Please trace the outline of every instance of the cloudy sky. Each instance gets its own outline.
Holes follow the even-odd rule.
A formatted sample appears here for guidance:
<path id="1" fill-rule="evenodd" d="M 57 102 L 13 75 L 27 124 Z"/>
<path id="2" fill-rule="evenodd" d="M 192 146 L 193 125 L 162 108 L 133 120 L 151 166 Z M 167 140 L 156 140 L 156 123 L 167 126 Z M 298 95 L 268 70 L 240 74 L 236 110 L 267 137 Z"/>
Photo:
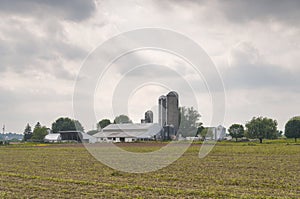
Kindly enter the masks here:
<path id="1" fill-rule="evenodd" d="M 60 116 L 74 117 L 73 102 L 74 87 L 80 79 L 80 70 L 88 56 L 104 42 L 114 36 L 124 32 L 147 27 L 161 28 L 179 32 L 196 42 L 207 54 L 219 72 L 223 82 L 226 96 L 224 125 L 227 127 L 233 123 L 244 123 L 254 116 L 267 116 L 277 120 L 281 130 L 289 118 L 300 114 L 300 1 L 280 1 L 275 0 L 253 1 L 194 1 L 190 0 L 180 1 L 140 1 L 46 0 L 42 1 L 36 0 L 0 0 L 0 6 L 0 115 L 0 123 L 6 125 L 6 131 L 22 133 L 27 122 L 33 126 L 38 121 L 49 127 Z M 136 66 L 127 59 L 120 59 L 109 68 L 109 74 L 98 80 L 93 102 L 86 101 L 83 90 L 81 95 L 83 103 L 93 103 L 96 119 L 108 118 L 113 119 L 115 114 L 126 113 L 137 123 L 147 109 L 157 110 L 157 98 L 171 90 L 179 91 L 181 106 L 194 105 L 195 100 L 188 100 L 195 97 L 198 110 L 202 116 L 201 120 L 206 126 L 210 125 L 213 106 L 219 106 L 211 102 L 211 92 L 221 92 L 207 89 L 204 84 L 205 78 L 196 77 L 186 62 L 166 52 L 146 50 L 132 54 L 141 63 L 149 64 L 134 71 L 129 70 Z M 92 117 L 84 116 L 81 121 L 87 131 L 96 126 Z M 192 93 L 178 77 L 193 82 L 197 89 Z M 146 79 L 150 81 L 141 85 L 141 79 Z"/>

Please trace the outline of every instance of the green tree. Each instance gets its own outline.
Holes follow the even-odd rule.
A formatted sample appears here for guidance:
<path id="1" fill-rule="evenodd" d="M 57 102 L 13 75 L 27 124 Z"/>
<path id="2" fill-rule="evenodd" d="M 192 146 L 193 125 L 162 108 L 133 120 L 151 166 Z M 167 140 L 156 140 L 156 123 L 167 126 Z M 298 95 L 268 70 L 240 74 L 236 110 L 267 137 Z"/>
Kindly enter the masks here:
<path id="1" fill-rule="evenodd" d="M 286 124 L 285 127 L 285 136 L 288 138 L 294 138 L 295 140 L 295 142 L 297 142 L 297 138 L 300 138 L 300 116 L 299 116 L 291 118 Z"/>
<path id="2" fill-rule="evenodd" d="M 48 131 L 46 127 L 44 126 L 40 126 L 42 125 L 38 122 L 35 126 L 31 139 L 37 141 L 42 141 L 44 138 L 48 133 Z"/>
<path id="3" fill-rule="evenodd" d="M 231 136 L 236 139 L 236 142 L 238 138 L 242 138 L 244 135 L 244 129 L 243 125 L 239 124 L 232 124 L 229 128 L 228 130 L 230 135 Z"/>
<path id="4" fill-rule="evenodd" d="M 201 137 L 201 132 L 206 128 L 204 127 L 202 122 L 199 122 L 199 124 L 197 130 L 197 135 L 200 135 Z"/>
<path id="5" fill-rule="evenodd" d="M 62 117 L 58 119 L 53 123 L 52 124 L 52 129 L 53 133 L 58 133 L 60 131 L 74 131 L 78 130 L 79 131 L 83 131 L 84 129 L 80 122 L 76 120 L 71 119 L 67 117 L 64 118 Z"/>
<path id="6" fill-rule="evenodd" d="M 41 128 L 41 126 L 40 122 L 36 122 L 38 123 L 36 124 L 34 129 L 37 128 Z"/>
<path id="7" fill-rule="evenodd" d="M 81 123 L 77 120 L 73 120 L 75 128 L 77 129 L 75 130 L 82 131 L 83 133 L 84 129 Z"/>
<path id="8" fill-rule="evenodd" d="M 114 124 L 131 123 L 132 123 L 132 122 L 128 116 L 124 115 L 120 115 L 118 116 L 114 119 Z"/>
<path id="9" fill-rule="evenodd" d="M 32 130 L 30 125 L 28 124 L 27 124 L 24 131 L 24 135 L 23 140 L 26 141 L 30 139 L 31 139 L 32 135 Z"/>
<path id="10" fill-rule="evenodd" d="M 193 137 L 195 136 L 203 130 L 202 123 L 198 122 L 200 117 L 200 115 L 197 110 L 196 110 L 192 107 L 182 107 L 179 109 L 180 113 L 180 118 L 179 133 L 182 134 L 183 137 Z"/>
<path id="11" fill-rule="evenodd" d="M 247 137 L 252 138 L 257 138 L 261 141 L 259 142 L 262 143 L 262 140 L 265 139 L 272 139 L 277 138 L 278 134 L 277 125 L 277 121 L 269 118 L 263 117 L 253 117 L 252 120 L 246 123 L 247 133 Z"/>
<path id="12" fill-rule="evenodd" d="M 97 123 L 97 129 L 99 130 L 104 128 L 110 124 L 111 124 L 111 121 L 108 119 L 103 119 Z"/>
<path id="13" fill-rule="evenodd" d="M 211 127 L 204 127 L 203 130 L 198 134 L 200 135 L 202 140 L 205 140 L 205 138 L 213 138 L 214 134 L 213 132 L 213 128 Z"/>
<path id="14" fill-rule="evenodd" d="M 278 131 L 277 138 L 278 136 L 278 138 L 283 136 L 283 131 L 279 130 L 281 131 Z"/>
<path id="15" fill-rule="evenodd" d="M 198 135 L 200 135 L 202 140 L 205 140 L 205 138 L 208 132 L 208 128 L 206 127 L 204 127 L 199 133 L 198 131 Z"/>

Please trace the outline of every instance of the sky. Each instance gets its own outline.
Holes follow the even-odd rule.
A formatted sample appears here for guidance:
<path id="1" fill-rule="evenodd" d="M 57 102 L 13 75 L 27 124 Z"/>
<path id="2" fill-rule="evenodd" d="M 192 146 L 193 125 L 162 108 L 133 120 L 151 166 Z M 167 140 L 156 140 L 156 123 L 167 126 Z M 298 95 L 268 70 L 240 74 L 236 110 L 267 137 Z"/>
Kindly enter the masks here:
<path id="1" fill-rule="evenodd" d="M 79 119 L 86 131 L 96 128 L 95 121 L 105 118 L 113 119 L 118 114 L 127 114 L 135 122 L 139 122 L 147 109 L 153 110 L 155 122 L 157 119 L 157 105 L 158 97 L 174 90 L 178 92 L 181 106 L 194 106 L 199 112 L 204 126 L 210 126 L 213 115 L 219 113 L 212 111 L 213 107 L 224 106 L 226 114 L 220 113 L 223 119 L 222 124 L 227 128 L 234 123 L 244 124 L 253 117 L 263 116 L 278 120 L 278 129 L 283 130 L 286 122 L 292 117 L 300 114 L 300 11 L 300 1 L 265 0 L 261 1 L 228 1 L 214 0 L 210 1 L 174 0 L 133 1 L 67 0 L 35 0 L 21 1 L 1 0 L 0 5 L 0 125 L 5 125 L 6 132 L 22 133 L 27 123 L 33 126 L 38 122 L 49 127 L 59 117 L 69 117 Z M 77 83 L 84 77 L 81 72 L 90 55 L 111 38 L 128 31 L 151 27 L 160 28 L 177 32 L 192 40 L 200 46 L 209 58 L 218 72 L 219 76 L 203 77 L 197 76 L 186 61 L 167 52 L 148 49 L 135 52 L 113 63 L 104 76 L 95 71 L 97 78 L 92 102 L 84 96 L 86 89 L 81 88 L 78 101 L 82 101 L 82 110 L 86 102 L 94 105 L 93 116 L 83 115 L 77 118 L 74 113 L 74 94 Z M 211 90 L 207 88 L 207 78 L 213 81 L 220 76 L 225 90 Z M 216 104 L 211 97 L 224 94 L 224 104 Z M 147 65 L 132 70 L 136 63 Z M 197 90 L 189 88 L 191 83 Z M 106 57 L 104 52 L 99 58 Z M 117 45 L 107 51 L 119 47 Z M 101 69 L 105 66 L 97 66 Z"/>

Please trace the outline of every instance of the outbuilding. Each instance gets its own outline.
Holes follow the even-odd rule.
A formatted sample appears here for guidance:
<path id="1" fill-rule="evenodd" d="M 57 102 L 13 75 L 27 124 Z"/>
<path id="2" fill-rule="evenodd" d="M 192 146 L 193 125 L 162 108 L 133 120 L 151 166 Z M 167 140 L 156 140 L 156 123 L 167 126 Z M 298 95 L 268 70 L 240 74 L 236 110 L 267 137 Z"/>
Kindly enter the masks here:
<path id="1" fill-rule="evenodd" d="M 71 131 L 59 131 L 59 133 L 61 136 L 62 141 L 84 143 L 94 143 L 96 142 L 96 138 L 94 136 L 88 135 L 88 134 L 81 131 L 73 131 L 69 130 Z"/>
<path id="2" fill-rule="evenodd" d="M 61 135 L 62 134 L 56 133 L 52 134 L 49 134 L 45 136 L 44 141 L 45 142 L 60 142 L 62 140 Z"/>
<path id="3" fill-rule="evenodd" d="M 157 140 L 161 138 L 161 134 L 163 130 L 163 129 L 159 124 L 151 123 L 135 123 L 137 124 L 129 123 L 126 123 L 122 124 L 111 124 L 104 128 L 99 132 L 93 135 L 97 138 L 97 142 L 133 142 L 139 140 Z"/>

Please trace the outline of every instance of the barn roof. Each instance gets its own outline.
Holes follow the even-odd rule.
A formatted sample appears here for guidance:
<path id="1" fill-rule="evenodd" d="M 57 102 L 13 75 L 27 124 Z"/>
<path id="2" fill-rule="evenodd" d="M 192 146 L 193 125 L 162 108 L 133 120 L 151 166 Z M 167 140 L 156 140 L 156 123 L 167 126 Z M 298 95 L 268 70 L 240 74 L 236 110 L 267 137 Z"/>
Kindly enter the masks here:
<path id="1" fill-rule="evenodd" d="M 111 124 L 107 126 L 104 128 L 103 129 L 104 133 L 105 131 L 116 130 L 146 130 L 153 126 L 154 126 L 158 124 L 148 123 L 124 123 L 122 124 Z"/>
<path id="2" fill-rule="evenodd" d="M 109 125 L 102 130 L 102 131 L 95 134 L 93 135 L 96 137 L 102 138 L 109 137 L 123 137 L 142 138 L 150 138 L 158 134 L 159 134 L 162 129 L 162 127 L 157 124 L 149 123 L 135 124 L 131 124 L 127 123 L 129 124 L 113 124 Z"/>
<path id="3" fill-rule="evenodd" d="M 55 134 L 50 134 L 46 135 L 44 139 L 47 140 L 60 140 L 61 139 L 61 135 L 58 133 L 53 133 Z"/>

